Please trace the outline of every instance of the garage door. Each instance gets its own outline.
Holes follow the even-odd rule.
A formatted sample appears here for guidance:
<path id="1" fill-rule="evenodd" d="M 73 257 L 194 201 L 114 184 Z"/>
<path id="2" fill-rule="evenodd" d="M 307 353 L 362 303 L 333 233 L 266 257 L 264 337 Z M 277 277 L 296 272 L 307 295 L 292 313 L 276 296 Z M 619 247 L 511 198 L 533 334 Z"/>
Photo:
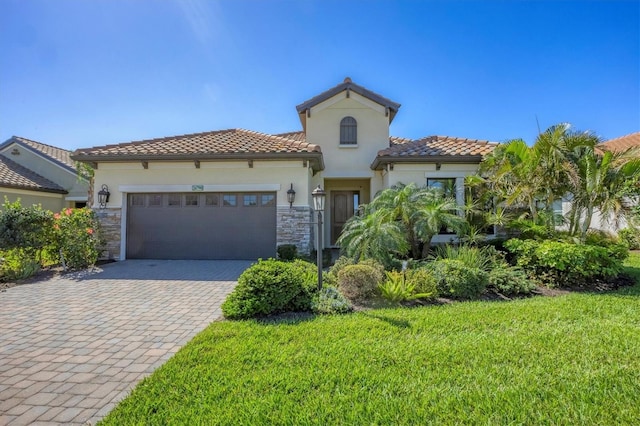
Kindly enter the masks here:
<path id="1" fill-rule="evenodd" d="M 128 194 L 126 257 L 130 259 L 251 259 L 274 257 L 276 253 L 276 193 L 153 193 L 149 194 Z"/>

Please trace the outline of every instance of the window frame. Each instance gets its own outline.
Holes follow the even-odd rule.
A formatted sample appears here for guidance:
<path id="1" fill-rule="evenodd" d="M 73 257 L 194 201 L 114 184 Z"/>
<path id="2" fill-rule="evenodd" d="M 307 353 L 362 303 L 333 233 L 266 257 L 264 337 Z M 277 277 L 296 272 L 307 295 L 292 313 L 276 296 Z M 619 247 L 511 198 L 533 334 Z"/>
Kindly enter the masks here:
<path id="1" fill-rule="evenodd" d="M 350 116 L 346 116 L 341 119 L 340 124 L 340 128 L 339 145 L 352 147 L 358 145 L 357 130 L 357 121 L 354 117 Z"/>

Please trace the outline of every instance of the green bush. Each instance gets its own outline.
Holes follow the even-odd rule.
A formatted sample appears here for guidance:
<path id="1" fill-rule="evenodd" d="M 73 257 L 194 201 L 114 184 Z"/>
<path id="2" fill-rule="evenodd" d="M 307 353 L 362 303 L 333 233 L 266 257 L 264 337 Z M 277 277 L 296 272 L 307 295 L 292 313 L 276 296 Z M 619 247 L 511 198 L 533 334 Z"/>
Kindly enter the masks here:
<path id="1" fill-rule="evenodd" d="M 622 270 L 623 262 L 629 254 L 626 245 L 611 243 L 607 246 L 603 246 L 554 241 L 543 241 L 512 239 L 505 243 L 505 247 L 516 256 L 516 264 L 524 269 L 536 279 L 549 286 L 587 286 L 596 279 L 600 278 L 607 279 L 617 276 Z"/>
<path id="2" fill-rule="evenodd" d="M 39 262 L 35 260 L 29 251 L 21 248 L 14 248 L 0 253 L 0 278 L 4 281 L 12 281 L 24 279 L 34 275 L 39 271 L 41 266 Z"/>
<path id="3" fill-rule="evenodd" d="M 507 295 L 530 294 L 536 287 L 535 283 L 529 279 L 525 271 L 520 268 L 508 266 L 501 268 L 496 268 L 490 271 L 488 275 L 488 287 L 492 288 L 496 291 L 502 294 Z"/>
<path id="4" fill-rule="evenodd" d="M 309 311 L 311 308 L 313 296 L 317 293 L 318 278 L 316 265 L 300 259 L 296 259 L 292 263 L 293 266 L 302 277 L 302 284 L 299 292 L 287 303 L 283 309 L 286 312 L 292 312 Z"/>
<path id="5" fill-rule="evenodd" d="M 80 209 L 74 209 L 68 208 L 59 213 L 54 215 L 54 242 L 52 250 L 57 251 L 60 255 L 60 261 L 66 269 L 80 269 L 94 265 L 98 258 L 103 242 L 99 223 L 95 213 L 91 210 L 86 208 Z"/>
<path id="6" fill-rule="evenodd" d="M 297 258 L 298 255 L 297 250 L 297 246 L 293 244 L 282 244 L 277 247 L 277 256 L 279 260 L 292 261 Z"/>
<path id="7" fill-rule="evenodd" d="M 368 299 L 374 295 L 379 285 L 382 281 L 383 277 L 379 270 L 372 266 L 360 264 L 348 265 L 341 269 L 338 275 L 338 287 L 341 293 L 351 301 L 360 301 Z"/>
<path id="8" fill-rule="evenodd" d="M 289 310 L 309 310 L 311 303 L 311 291 L 314 275 L 312 271 L 313 265 L 303 261 L 287 262 L 271 259 L 261 260 L 244 271 L 238 279 L 238 284 L 222 305 L 222 310 L 225 317 L 231 319 L 242 319 L 282 312 Z"/>
<path id="9" fill-rule="evenodd" d="M 486 272 L 478 268 L 470 267 L 461 261 L 454 259 L 442 259 L 433 261 L 431 268 L 437 284 L 438 293 L 442 296 L 457 299 L 476 299 L 485 291 L 488 278 Z"/>
<path id="10" fill-rule="evenodd" d="M 52 227 L 53 219 L 52 213 L 43 209 L 38 205 L 34 205 L 26 207 L 22 207 L 20 201 L 10 202 L 5 196 L 5 201 L 0 212 L 0 250 L 8 250 L 17 248 L 25 250 L 34 255 L 51 242 L 53 238 L 51 231 Z"/>
<path id="11" fill-rule="evenodd" d="M 337 288 L 333 287 L 322 287 L 324 288 L 313 296 L 311 307 L 313 312 L 317 314 L 341 314 L 350 312 L 354 309 L 349 301 L 341 294 Z"/>
<path id="12" fill-rule="evenodd" d="M 355 260 L 353 258 L 345 256 L 340 256 L 326 274 L 323 275 L 323 281 L 326 285 L 333 286 L 337 287 L 338 283 L 338 275 L 341 270 L 346 266 L 355 264 Z"/>
<path id="13" fill-rule="evenodd" d="M 414 286 L 414 292 L 416 296 L 421 299 L 434 299 L 438 296 L 437 283 L 433 274 L 427 268 L 421 268 L 417 269 L 413 269 L 405 271 L 405 278 L 410 284 Z"/>
<path id="14" fill-rule="evenodd" d="M 626 228 L 619 231 L 618 234 L 620 240 L 628 245 L 629 249 L 634 250 L 640 250 L 640 229 L 629 227 L 631 228 Z"/>

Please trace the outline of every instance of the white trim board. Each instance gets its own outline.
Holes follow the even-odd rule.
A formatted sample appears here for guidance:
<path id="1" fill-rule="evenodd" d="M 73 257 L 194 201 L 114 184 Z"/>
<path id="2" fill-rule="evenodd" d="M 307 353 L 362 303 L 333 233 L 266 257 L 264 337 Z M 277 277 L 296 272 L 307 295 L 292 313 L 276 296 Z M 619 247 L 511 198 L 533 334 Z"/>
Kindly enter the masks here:
<path id="1" fill-rule="evenodd" d="M 282 188 L 280 184 L 238 184 L 216 185 L 200 185 L 204 189 L 196 191 L 193 190 L 193 186 L 198 184 L 190 185 L 119 185 L 118 188 L 119 192 L 126 193 L 143 193 L 166 192 L 236 192 L 265 191 L 278 191 Z"/>

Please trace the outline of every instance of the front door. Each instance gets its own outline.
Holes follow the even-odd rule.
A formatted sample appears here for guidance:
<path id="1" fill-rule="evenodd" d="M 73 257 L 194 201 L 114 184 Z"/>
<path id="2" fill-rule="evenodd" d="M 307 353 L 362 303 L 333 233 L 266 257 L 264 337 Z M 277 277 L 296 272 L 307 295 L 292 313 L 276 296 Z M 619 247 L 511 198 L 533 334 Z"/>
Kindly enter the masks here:
<path id="1" fill-rule="evenodd" d="M 331 245 L 335 245 L 337 240 L 341 233 L 344 225 L 348 219 L 352 217 L 359 204 L 359 191 L 331 191 Z"/>

